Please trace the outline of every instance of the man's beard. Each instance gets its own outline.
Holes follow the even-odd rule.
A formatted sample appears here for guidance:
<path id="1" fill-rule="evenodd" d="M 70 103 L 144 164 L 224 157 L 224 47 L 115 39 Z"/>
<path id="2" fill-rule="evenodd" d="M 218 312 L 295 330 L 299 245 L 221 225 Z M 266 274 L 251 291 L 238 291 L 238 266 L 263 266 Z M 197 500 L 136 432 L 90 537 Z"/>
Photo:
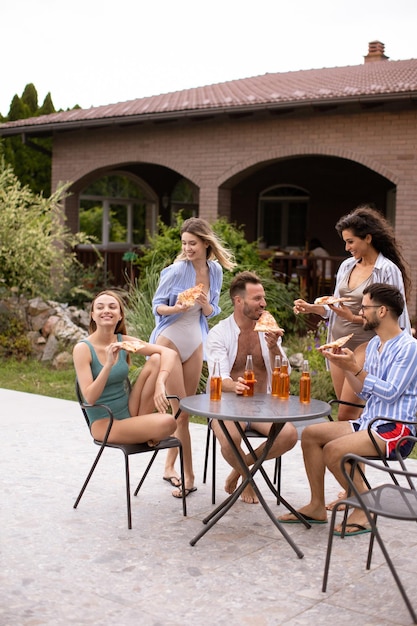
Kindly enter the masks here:
<path id="1" fill-rule="evenodd" d="M 262 309 L 259 313 L 245 304 L 244 303 L 243 313 L 245 316 L 254 321 L 257 321 L 260 317 L 263 311 Z"/>
<path id="2" fill-rule="evenodd" d="M 367 320 L 363 326 L 363 330 L 367 330 L 366 331 L 370 330 L 374 331 L 378 328 L 380 323 L 379 320 L 375 320 L 369 321 Z"/>

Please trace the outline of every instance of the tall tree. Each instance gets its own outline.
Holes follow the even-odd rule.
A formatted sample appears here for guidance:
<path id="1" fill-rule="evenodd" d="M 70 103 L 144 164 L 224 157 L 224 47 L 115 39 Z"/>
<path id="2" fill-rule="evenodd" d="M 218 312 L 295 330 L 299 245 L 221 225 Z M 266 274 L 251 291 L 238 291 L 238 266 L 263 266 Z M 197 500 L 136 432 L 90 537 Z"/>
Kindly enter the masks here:
<path id="1" fill-rule="evenodd" d="M 2 141 L 5 161 L 12 166 L 14 172 L 24 186 L 28 185 L 35 194 L 43 194 L 46 198 L 51 192 L 51 159 L 52 139 L 36 139 L 25 145 L 20 136 L 8 137 Z M 13 121 L 53 113 L 55 110 L 50 92 L 47 94 L 41 107 L 39 107 L 37 90 L 31 82 L 25 88 L 21 97 L 15 95 L 12 100 L 8 116 L 4 121 Z"/>

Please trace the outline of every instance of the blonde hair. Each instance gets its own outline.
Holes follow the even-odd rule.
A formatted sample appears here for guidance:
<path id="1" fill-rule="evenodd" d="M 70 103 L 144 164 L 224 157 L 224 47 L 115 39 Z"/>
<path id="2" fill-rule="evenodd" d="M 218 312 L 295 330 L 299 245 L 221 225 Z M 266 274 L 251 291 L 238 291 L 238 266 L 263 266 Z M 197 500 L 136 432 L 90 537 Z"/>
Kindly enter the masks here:
<path id="1" fill-rule="evenodd" d="M 233 255 L 221 241 L 208 222 L 202 218 L 192 217 L 183 222 L 180 232 L 181 236 L 186 232 L 190 233 L 198 237 L 203 241 L 208 244 L 207 251 L 207 260 L 212 260 L 217 259 L 224 269 L 230 270 L 237 266 Z M 182 250 L 175 260 L 175 261 L 186 260 L 186 255 Z"/>

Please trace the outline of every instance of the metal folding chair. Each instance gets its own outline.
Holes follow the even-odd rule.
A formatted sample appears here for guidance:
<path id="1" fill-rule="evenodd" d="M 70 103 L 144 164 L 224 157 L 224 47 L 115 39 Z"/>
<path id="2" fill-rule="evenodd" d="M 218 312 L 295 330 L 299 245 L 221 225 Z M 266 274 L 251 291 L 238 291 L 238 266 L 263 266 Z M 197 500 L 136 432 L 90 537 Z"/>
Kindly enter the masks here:
<path id="1" fill-rule="evenodd" d="M 397 457 L 402 469 L 395 469 L 354 454 L 348 454 L 343 457 L 341 465 L 351 496 L 338 502 L 332 512 L 323 580 L 322 591 L 326 591 L 327 587 L 336 516 L 338 509 L 341 505 L 361 509 L 365 514 L 371 529 L 366 568 L 370 570 L 374 543 L 376 539 L 406 605 L 413 620 L 417 625 L 417 617 L 407 593 L 396 570 L 377 526 L 378 517 L 383 517 L 398 520 L 417 522 L 417 493 L 416 486 L 417 472 L 408 471 L 406 465 L 399 452 L 399 447 L 403 441 L 407 439 L 417 443 L 417 438 L 409 436 L 400 439 L 397 445 Z M 361 466 L 367 466 L 396 478 L 396 483 L 391 482 L 380 485 L 363 493 L 359 492 L 353 479 L 353 472 Z M 341 536 L 343 537 L 345 528 L 343 524 Z"/>
<path id="2" fill-rule="evenodd" d="M 169 437 L 159 442 L 156 446 L 152 447 L 146 443 L 132 444 L 125 444 L 109 443 L 108 439 L 114 419 L 113 413 L 108 406 L 101 404 L 90 405 L 84 402 L 79 386 L 78 381 L 76 381 L 76 395 L 89 430 L 91 435 L 91 430 L 86 409 L 92 407 L 102 407 L 107 411 L 110 419 L 108 427 L 103 441 L 93 440 L 100 448 L 73 507 L 77 507 L 92 476 L 105 448 L 119 449 L 123 452 L 125 461 L 125 475 L 127 507 L 128 528 L 132 529 L 129 459 L 131 455 L 151 452 L 152 456 L 134 492 L 136 497 L 159 451 L 175 447 L 179 448 L 181 479 L 181 484 L 185 484 L 184 480 L 183 457 L 182 446 L 180 440 L 175 437 Z M 186 507 L 185 490 L 182 490 L 182 495 L 183 515 L 186 516 Z M 179 400 L 178 396 L 167 396 L 168 399 L 175 399 Z M 176 420 L 180 412 L 179 409 L 174 419 Z"/>

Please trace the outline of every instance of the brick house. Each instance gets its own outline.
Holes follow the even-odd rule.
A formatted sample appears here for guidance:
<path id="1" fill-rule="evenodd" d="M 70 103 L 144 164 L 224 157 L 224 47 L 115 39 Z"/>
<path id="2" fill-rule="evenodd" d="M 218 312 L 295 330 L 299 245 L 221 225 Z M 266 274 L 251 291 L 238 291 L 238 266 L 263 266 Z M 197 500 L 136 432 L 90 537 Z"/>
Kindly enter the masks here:
<path id="1" fill-rule="evenodd" d="M 343 245 L 334 229 L 337 219 L 361 203 L 370 202 L 383 212 L 393 224 L 412 270 L 413 285 L 417 285 L 417 248 L 413 243 L 417 230 L 417 59 L 389 61 L 380 42 L 371 42 L 361 65 L 270 74 L 87 109 L 78 109 L 0 125 L 0 136 L 20 135 L 35 144 L 37 137 L 53 136 L 52 189 L 62 181 L 71 181 L 71 195 L 65 202 L 66 223 L 75 231 L 79 230 L 79 211 L 84 197 L 101 201 L 103 208 L 102 248 L 117 271 L 116 258 L 142 241 L 135 241 L 131 225 L 137 211 L 142 211 L 144 227 L 153 232 L 158 214 L 168 224 L 178 207 L 212 221 L 221 216 L 244 227 L 248 240 L 259 239 L 265 251 L 301 252 L 310 238 L 319 237 L 324 247 L 339 261 L 344 252 Z M 135 199 L 88 196 L 93 182 L 108 175 L 126 175 L 141 191 L 140 207 Z M 112 242 L 106 224 L 113 204 L 121 205 L 126 213 L 126 242 Z M 416 288 L 408 305 L 411 315 L 416 316 Z M 180 194 L 186 184 L 187 197 Z"/>

